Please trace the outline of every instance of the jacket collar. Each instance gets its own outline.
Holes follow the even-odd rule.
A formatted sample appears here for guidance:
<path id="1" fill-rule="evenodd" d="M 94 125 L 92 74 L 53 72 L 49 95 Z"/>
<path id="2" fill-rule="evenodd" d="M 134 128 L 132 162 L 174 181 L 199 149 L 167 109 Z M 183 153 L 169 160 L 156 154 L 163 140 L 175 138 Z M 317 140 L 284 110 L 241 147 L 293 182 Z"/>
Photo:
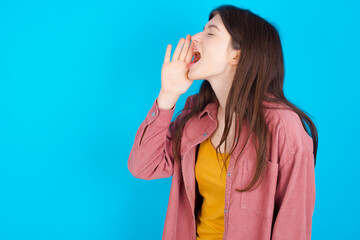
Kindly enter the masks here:
<path id="1" fill-rule="evenodd" d="M 207 104 L 203 110 L 198 114 L 197 119 L 199 119 L 203 117 L 205 113 L 208 114 L 212 121 L 213 120 L 214 120 L 217 115 L 218 108 L 218 104 L 217 102 L 214 102 Z M 270 93 L 265 93 L 265 95 L 269 96 L 274 98 L 274 95 Z M 266 105 L 266 106 L 270 104 L 270 105 L 272 104 L 265 101 L 262 102 Z"/>
<path id="2" fill-rule="evenodd" d="M 198 114 L 198 119 L 202 118 L 205 113 L 209 115 L 209 116 L 213 121 L 216 118 L 217 114 L 218 107 L 218 103 L 217 102 L 213 102 L 208 104 L 207 104 L 203 110 Z"/>

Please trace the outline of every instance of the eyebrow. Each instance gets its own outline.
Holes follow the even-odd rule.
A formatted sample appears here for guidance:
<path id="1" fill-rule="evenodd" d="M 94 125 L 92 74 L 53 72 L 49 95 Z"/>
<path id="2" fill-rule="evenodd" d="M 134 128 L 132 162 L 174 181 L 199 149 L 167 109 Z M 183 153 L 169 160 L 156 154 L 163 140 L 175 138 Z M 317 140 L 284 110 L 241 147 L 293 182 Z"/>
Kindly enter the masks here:
<path id="1" fill-rule="evenodd" d="M 213 24 L 209 25 L 208 24 L 208 28 L 215 28 L 219 31 L 221 30 L 215 25 L 211 25 Z M 202 29 L 205 30 L 205 27 Z"/>

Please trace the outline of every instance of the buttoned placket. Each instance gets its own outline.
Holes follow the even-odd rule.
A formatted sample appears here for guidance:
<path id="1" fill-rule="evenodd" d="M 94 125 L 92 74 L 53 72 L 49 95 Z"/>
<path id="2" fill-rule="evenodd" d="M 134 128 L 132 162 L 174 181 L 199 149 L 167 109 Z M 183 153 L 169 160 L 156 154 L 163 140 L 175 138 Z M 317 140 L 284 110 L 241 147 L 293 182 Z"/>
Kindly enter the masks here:
<path id="1" fill-rule="evenodd" d="M 195 224 L 194 223 L 195 228 L 193 236 L 194 236 L 194 240 L 196 240 L 196 229 L 197 231 L 196 226 L 196 224 L 194 214 L 193 217 L 192 217 Z M 204 132 L 202 135 L 203 139 L 202 138 L 202 142 L 205 141 L 206 137 L 207 139 L 208 132 Z M 213 117 L 213 113 L 211 112 L 210 111 L 211 120 L 213 121 L 215 120 L 211 117 Z M 187 189 L 189 189 L 188 185 L 186 188 Z M 215 127 L 214 131 L 216 129 Z"/>
<path id="2" fill-rule="evenodd" d="M 232 182 L 231 173 L 233 170 L 234 164 L 234 160 L 233 155 L 230 155 L 228 169 L 225 186 L 225 196 L 224 215 L 224 227 L 223 240 L 226 240 L 227 238 L 228 221 L 229 211 L 230 200 L 231 192 L 231 188 Z M 238 140 L 239 135 L 238 137 L 236 134 L 238 133 L 235 133 L 235 144 Z M 235 157 L 237 153 L 236 148 L 233 153 L 234 155 Z M 237 119 L 236 124 L 238 124 L 238 120 Z"/>
<path id="3" fill-rule="evenodd" d="M 231 181 L 231 172 L 233 167 L 232 160 L 233 162 L 233 158 L 230 155 L 229 165 L 225 186 L 225 197 L 224 216 L 224 231 L 223 238 L 224 240 L 226 239 L 226 235 L 228 222 L 228 215 L 229 210 L 228 210 L 230 202 L 229 203 L 231 192 L 231 186 L 232 182 Z M 203 142 L 206 138 L 206 136 L 209 134 L 206 132 L 205 131 L 202 135 L 205 139 L 203 139 Z M 235 142 L 239 141 L 238 140 L 238 137 L 235 137 Z M 210 115 L 213 116 L 213 114 L 214 113 L 210 112 Z M 194 234 L 196 240 L 196 232 Z M 193 218 L 194 220 L 194 215 Z M 196 231 L 196 227 L 195 230 Z"/>

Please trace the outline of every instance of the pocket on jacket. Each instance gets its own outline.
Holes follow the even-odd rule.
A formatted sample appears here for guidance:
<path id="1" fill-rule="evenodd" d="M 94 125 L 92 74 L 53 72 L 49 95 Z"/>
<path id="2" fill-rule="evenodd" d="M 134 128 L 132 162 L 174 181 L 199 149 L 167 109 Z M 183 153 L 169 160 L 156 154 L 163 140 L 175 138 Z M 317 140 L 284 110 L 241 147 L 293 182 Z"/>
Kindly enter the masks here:
<path id="1" fill-rule="evenodd" d="M 260 215 L 264 217 L 269 217 L 273 215 L 275 200 L 275 196 L 277 180 L 278 170 L 278 164 L 268 161 L 268 167 L 264 173 L 265 175 L 260 185 L 259 185 L 258 181 L 249 191 L 240 193 L 240 202 L 241 208 L 254 213 Z M 242 184 L 242 188 L 246 187 L 251 181 L 254 176 L 256 165 L 256 160 L 248 159 L 243 160 L 243 172 L 241 178 Z M 254 188 L 257 186 L 256 190 Z M 257 180 L 260 181 L 261 179 Z"/>

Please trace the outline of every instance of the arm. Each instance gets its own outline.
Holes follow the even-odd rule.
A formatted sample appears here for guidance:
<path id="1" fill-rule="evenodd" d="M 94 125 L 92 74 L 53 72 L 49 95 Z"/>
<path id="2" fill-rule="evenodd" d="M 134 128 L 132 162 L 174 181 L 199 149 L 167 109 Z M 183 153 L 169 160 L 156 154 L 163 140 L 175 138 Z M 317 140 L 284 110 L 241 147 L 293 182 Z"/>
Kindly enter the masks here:
<path id="1" fill-rule="evenodd" d="M 185 110 L 179 114 L 177 118 L 172 123 L 171 121 L 176 105 L 171 109 L 165 109 L 159 108 L 157 101 L 158 97 L 154 102 L 144 121 L 141 124 L 135 136 L 135 140 L 130 153 L 128 161 L 128 169 L 134 177 L 148 180 L 169 177 L 173 175 L 174 164 L 174 160 L 172 152 L 172 137 L 178 125 L 185 115 L 187 111 Z M 187 98 L 184 108 L 189 108 L 193 94 Z"/>
<path id="2" fill-rule="evenodd" d="M 275 198 L 275 209 L 272 230 L 272 240 L 311 240 L 312 217 L 315 203 L 315 183 L 314 160 L 312 149 L 312 143 L 311 138 L 304 135 L 301 123 L 292 126 L 287 131 L 283 131 L 283 143 L 280 159 L 277 188 Z"/>

